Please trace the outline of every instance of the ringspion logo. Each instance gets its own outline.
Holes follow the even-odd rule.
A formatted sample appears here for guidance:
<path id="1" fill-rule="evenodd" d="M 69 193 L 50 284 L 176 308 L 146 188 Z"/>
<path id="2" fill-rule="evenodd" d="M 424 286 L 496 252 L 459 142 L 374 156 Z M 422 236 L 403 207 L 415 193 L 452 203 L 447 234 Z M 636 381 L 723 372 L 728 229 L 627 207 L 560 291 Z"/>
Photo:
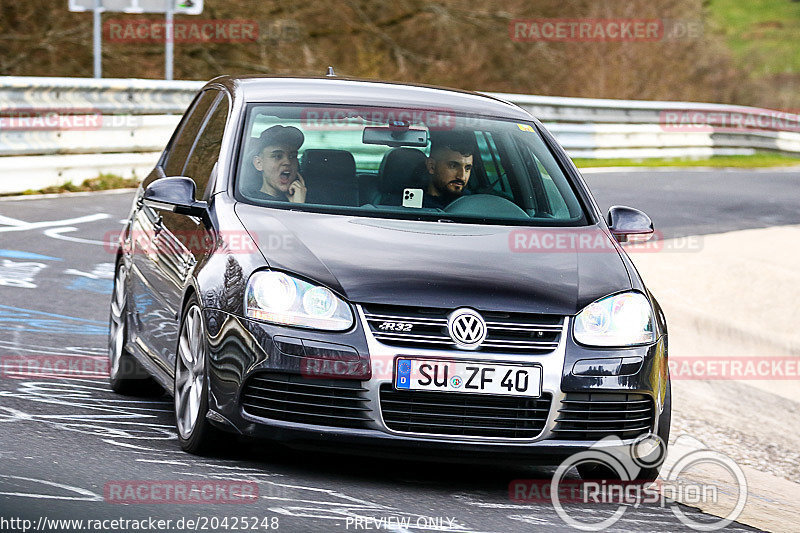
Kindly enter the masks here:
<path id="1" fill-rule="evenodd" d="M 725 454 L 708 448 L 700 441 L 688 435 L 680 435 L 670 447 L 655 435 L 647 434 L 628 445 L 615 436 L 605 437 L 587 449 L 573 454 L 561 463 L 550 480 L 513 480 L 509 485 L 509 500 L 518 503 L 543 503 L 550 501 L 559 517 L 570 527 L 584 531 L 603 531 L 617 523 L 628 510 L 643 504 L 669 509 L 682 524 L 696 531 L 716 531 L 729 525 L 741 515 L 748 497 L 747 480 L 741 467 Z M 692 505 L 712 503 L 719 514 L 716 521 L 698 521 L 694 515 L 688 514 L 676 502 Z M 609 473 L 602 479 L 573 480 L 566 477 L 569 471 L 582 466 L 600 467 Z M 642 470 L 658 467 L 661 474 L 655 482 L 637 479 Z M 599 504 L 618 508 L 613 512 L 591 514 L 585 512 L 588 504 Z"/>

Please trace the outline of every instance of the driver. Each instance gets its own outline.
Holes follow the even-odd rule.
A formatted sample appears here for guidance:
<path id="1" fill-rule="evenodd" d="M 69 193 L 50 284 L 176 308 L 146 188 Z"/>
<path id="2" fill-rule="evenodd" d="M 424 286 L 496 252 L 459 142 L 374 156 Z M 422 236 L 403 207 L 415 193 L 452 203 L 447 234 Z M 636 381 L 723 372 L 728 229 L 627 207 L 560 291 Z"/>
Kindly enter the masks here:
<path id="1" fill-rule="evenodd" d="M 252 159 L 252 164 L 264 179 L 260 191 L 264 195 L 266 200 L 285 201 L 296 203 L 304 203 L 307 193 L 305 182 L 299 172 L 298 151 L 304 140 L 304 135 L 297 127 L 276 125 L 263 131 L 256 143 L 260 148 Z"/>
<path id="2" fill-rule="evenodd" d="M 430 180 L 424 192 L 423 203 L 423 208 L 444 208 L 453 201 L 470 192 L 466 188 L 473 166 L 473 154 L 474 150 L 471 135 L 466 132 L 460 133 L 449 132 L 432 137 L 430 156 L 426 161 L 426 169 Z"/>

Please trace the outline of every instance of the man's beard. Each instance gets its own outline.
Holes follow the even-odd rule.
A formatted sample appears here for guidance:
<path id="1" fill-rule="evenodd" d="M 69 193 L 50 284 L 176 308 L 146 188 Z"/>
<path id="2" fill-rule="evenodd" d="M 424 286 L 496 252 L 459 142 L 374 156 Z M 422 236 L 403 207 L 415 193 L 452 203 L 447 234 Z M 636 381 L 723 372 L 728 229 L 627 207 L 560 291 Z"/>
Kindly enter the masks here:
<path id="1" fill-rule="evenodd" d="M 464 184 L 459 191 L 452 191 L 446 187 L 443 189 L 439 189 L 440 195 L 442 198 L 448 202 L 451 202 L 459 198 L 463 195 L 465 188 Z"/>

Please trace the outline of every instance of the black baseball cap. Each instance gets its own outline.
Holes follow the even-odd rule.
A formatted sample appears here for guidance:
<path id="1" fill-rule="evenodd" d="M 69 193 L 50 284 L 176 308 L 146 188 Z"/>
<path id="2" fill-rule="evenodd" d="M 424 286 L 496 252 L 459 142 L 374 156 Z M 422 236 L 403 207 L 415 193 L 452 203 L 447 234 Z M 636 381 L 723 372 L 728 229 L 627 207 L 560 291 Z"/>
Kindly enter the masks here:
<path id="1" fill-rule="evenodd" d="M 288 146 L 295 150 L 299 149 L 304 141 L 304 135 L 299 129 L 293 126 L 289 126 L 275 125 L 263 131 L 258 139 L 256 143 L 259 153 L 265 147 L 279 145 Z"/>

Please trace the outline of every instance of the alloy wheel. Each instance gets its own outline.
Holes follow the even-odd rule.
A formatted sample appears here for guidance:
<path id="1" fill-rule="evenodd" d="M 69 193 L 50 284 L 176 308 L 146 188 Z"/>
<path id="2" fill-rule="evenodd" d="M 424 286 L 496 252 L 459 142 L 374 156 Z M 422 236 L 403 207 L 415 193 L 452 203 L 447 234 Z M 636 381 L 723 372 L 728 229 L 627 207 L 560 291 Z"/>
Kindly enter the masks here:
<path id="1" fill-rule="evenodd" d="M 193 305 L 188 310 L 182 326 L 176 360 L 175 387 L 175 408 L 178 431 L 183 439 L 190 438 L 198 419 L 204 386 L 205 376 L 205 355 L 202 318 L 198 305 Z"/>
<path id="2" fill-rule="evenodd" d="M 121 265 L 117 270 L 114 286 L 114 291 L 111 304 L 109 342 L 109 352 L 110 374 L 111 378 L 115 378 L 118 374 L 125 341 L 125 272 Z"/>

